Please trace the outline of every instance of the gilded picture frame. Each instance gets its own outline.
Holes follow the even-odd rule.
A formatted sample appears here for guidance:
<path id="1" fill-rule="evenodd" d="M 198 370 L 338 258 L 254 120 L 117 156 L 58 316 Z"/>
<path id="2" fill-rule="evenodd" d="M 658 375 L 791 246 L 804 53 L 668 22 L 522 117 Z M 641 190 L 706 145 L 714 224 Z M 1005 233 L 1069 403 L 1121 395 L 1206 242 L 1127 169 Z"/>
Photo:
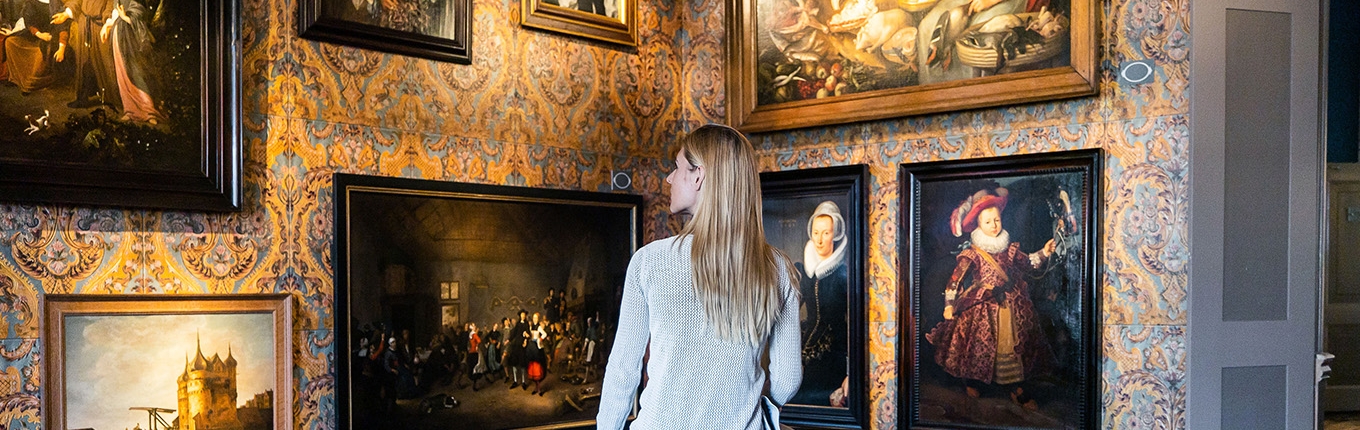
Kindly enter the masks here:
<path id="1" fill-rule="evenodd" d="M 748 133 L 828 125 L 1089 95 L 1096 93 L 1098 5 L 1092 0 L 728 0 L 726 93 L 727 123 Z"/>
<path id="2" fill-rule="evenodd" d="M 522 0 L 521 24 L 527 27 L 570 35 L 628 47 L 636 47 L 638 40 L 638 0 Z"/>
<path id="3" fill-rule="evenodd" d="M 225 425 L 248 430 L 293 428 L 293 298 L 287 294 L 208 295 L 123 295 L 57 294 L 44 296 L 43 333 L 44 358 L 43 416 L 44 428 L 132 428 L 165 428 L 173 422 L 203 426 Z M 196 412 L 186 417 L 184 409 Z"/>
<path id="4" fill-rule="evenodd" d="M 899 177 L 902 189 L 899 253 L 903 270 L 899 298 L 899 427 L 909 429 L 1093 429 L 1099 427 L 1099 326 L 1102 150 L 1086 150 L 901 165 Z"/>

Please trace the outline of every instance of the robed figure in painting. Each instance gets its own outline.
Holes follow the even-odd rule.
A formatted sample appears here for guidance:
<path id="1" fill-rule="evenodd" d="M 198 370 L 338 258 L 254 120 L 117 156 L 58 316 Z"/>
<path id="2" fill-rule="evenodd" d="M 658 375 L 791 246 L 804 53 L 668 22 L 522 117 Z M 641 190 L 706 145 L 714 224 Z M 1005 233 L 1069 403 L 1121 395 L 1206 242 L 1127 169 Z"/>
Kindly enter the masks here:
<path id="1" fill-rule="evenodd" d="M 848 269 L 845 259 L 847 250 L 845 221 L 837 205 L 830 200 L 818 204 L 809 220 L 808 227 L 809 239 L 805 248 L 803 262 L 795 265 L 802 274 L 800 286 L 803 301 L 802 324 L 804 378 L 793 403 L 816 405 L 829 405 L 832 392 L 841 386 L 848 373 L 848 299 L 847 295 Z"/>
<path id="2" fill-rule="evenodd" d="M 951 229 L 956 237 L 971 231 L 970 239 L 958 254 L 955 268 L 945 289 L 944 319 L 925 336 L 935 348 L 935 360 L 949 375 L 963 379 L 967 395 L 979 398 L 979 389 L 992 383 L 1007 387 L 1013 400 L 1030 409 L 1037 409 L 1037 404 L 1025 394 L 1021 383 L 1050 369 L 1055 359 L 1043 333 L 1030 293 L 1027 278 L 1039 273 L 1057 245 L 1051 239 L 1037 252 L 1028 254 L 1020 250 L 1020 244 L 1010 241 L 1010 234 L 1001 225 L 1001 213 L 1006 207 L 1008 190 L 999 187 L 995 191 L 982 190 L 967 199 L 950 215 Z"/>
<path id="3" fill-rule="evenodd" d="M 66 3 L 66 9 L 51 16 L 51 22 L 55 24 L 64 24 L 71 20 L 71 40 L 76 63 L 76 98 L 68 106 L 74 108 L 91 107 L 104 104 L 120 109 L 122 105 L 118 90 L 112 45 L 101 40 L 100 32 L 112 17 L 115 5 L 115 0 L 71 0 Z"/>
<path id="4" fill-rule="evenodd" d="M 56 64 L 67 56 L 65 49 L 69 38 L 68 25 L 50 23 L 49 18 L 52 14 L 66 9 L 61 0 L 22 0 L 19 4 L 18 15 L 13 22 L 0 23 L 0 28 L 9 29 L 0 32 L 0 80 L 17 85 L 24 94 L 49 86 L 57 79 Z"/>
<path id="5" fill-rule="evenodd" d="M 107 21 L 101 30 L 101 41 L 112 46 L 117 89 L 123 103 L 124 113 L 123 120 L 130 120 L 157 123 L 159 115 L 150 87 L 146 55 L 151 48 L 154 41 L 149 25 L 151 18 L 150 10 L 136 0 L 116 0 L 111 19 Z"/>

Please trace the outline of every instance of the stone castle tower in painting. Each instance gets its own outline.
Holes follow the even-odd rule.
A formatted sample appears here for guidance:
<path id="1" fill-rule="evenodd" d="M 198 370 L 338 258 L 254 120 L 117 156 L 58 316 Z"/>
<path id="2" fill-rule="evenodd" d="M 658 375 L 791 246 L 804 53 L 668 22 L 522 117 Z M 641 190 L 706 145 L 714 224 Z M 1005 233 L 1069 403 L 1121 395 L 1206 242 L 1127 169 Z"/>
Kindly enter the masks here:
<path id="1" fill-rule="evenodd" d="M 215 353 L 210 360 L 205 358 L 201 350 L 201 340 L 194 358 L 189 362 L 187 355 L 185 370 L 178 380 L 178 410 L 177 425 L 179 430 L 240 430 L 243 426 L 237 415 L 237 362 L 232 356 L 230 346 L 225 360 Z"/>

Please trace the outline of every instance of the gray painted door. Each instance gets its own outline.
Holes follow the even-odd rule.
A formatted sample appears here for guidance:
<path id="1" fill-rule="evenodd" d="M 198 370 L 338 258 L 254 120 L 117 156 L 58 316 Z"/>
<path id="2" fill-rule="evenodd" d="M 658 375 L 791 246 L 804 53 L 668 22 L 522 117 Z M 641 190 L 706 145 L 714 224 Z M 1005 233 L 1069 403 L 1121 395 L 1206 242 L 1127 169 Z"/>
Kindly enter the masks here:
<path id="1" fill-rule="evenodd" d="M 1317 351 L 1318 297 L 1320 282 L 1322 155 L 1318 116 L 1320 5 L 1312 0 L 1195 0 L 1191 6 L 1191 261 L 1190 366 L 1186 426 L 1191 429 L 1311 429 L 1316 424 L 1313 361 Z"/>

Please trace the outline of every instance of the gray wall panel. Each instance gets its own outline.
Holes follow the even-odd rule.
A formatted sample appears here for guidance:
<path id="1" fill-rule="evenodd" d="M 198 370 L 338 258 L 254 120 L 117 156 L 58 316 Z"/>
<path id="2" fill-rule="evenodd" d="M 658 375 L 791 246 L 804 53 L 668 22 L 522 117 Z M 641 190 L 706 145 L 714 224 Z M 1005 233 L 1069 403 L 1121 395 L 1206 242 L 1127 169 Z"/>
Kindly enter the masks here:
<path id="1" fill-rule="evenodd" d="M 1223 318 L 1227 321 L 1283 320 L 1287 318 L 1288 290 L 1289 167 L 1290 119 L 1290 14 L 1229 9 L 1226 18 L 1226 105 L 1225 120 L 1224 273 Z"/>
<path id="2" fill-rule="evenodd" d="M 1255 366 L 1253 367 L 1231 367 L 1222 369 L 1222 429 L 1249 430 L 1255 429 L 1270 430 L 1286 429 L 1286 366 Z"/>

